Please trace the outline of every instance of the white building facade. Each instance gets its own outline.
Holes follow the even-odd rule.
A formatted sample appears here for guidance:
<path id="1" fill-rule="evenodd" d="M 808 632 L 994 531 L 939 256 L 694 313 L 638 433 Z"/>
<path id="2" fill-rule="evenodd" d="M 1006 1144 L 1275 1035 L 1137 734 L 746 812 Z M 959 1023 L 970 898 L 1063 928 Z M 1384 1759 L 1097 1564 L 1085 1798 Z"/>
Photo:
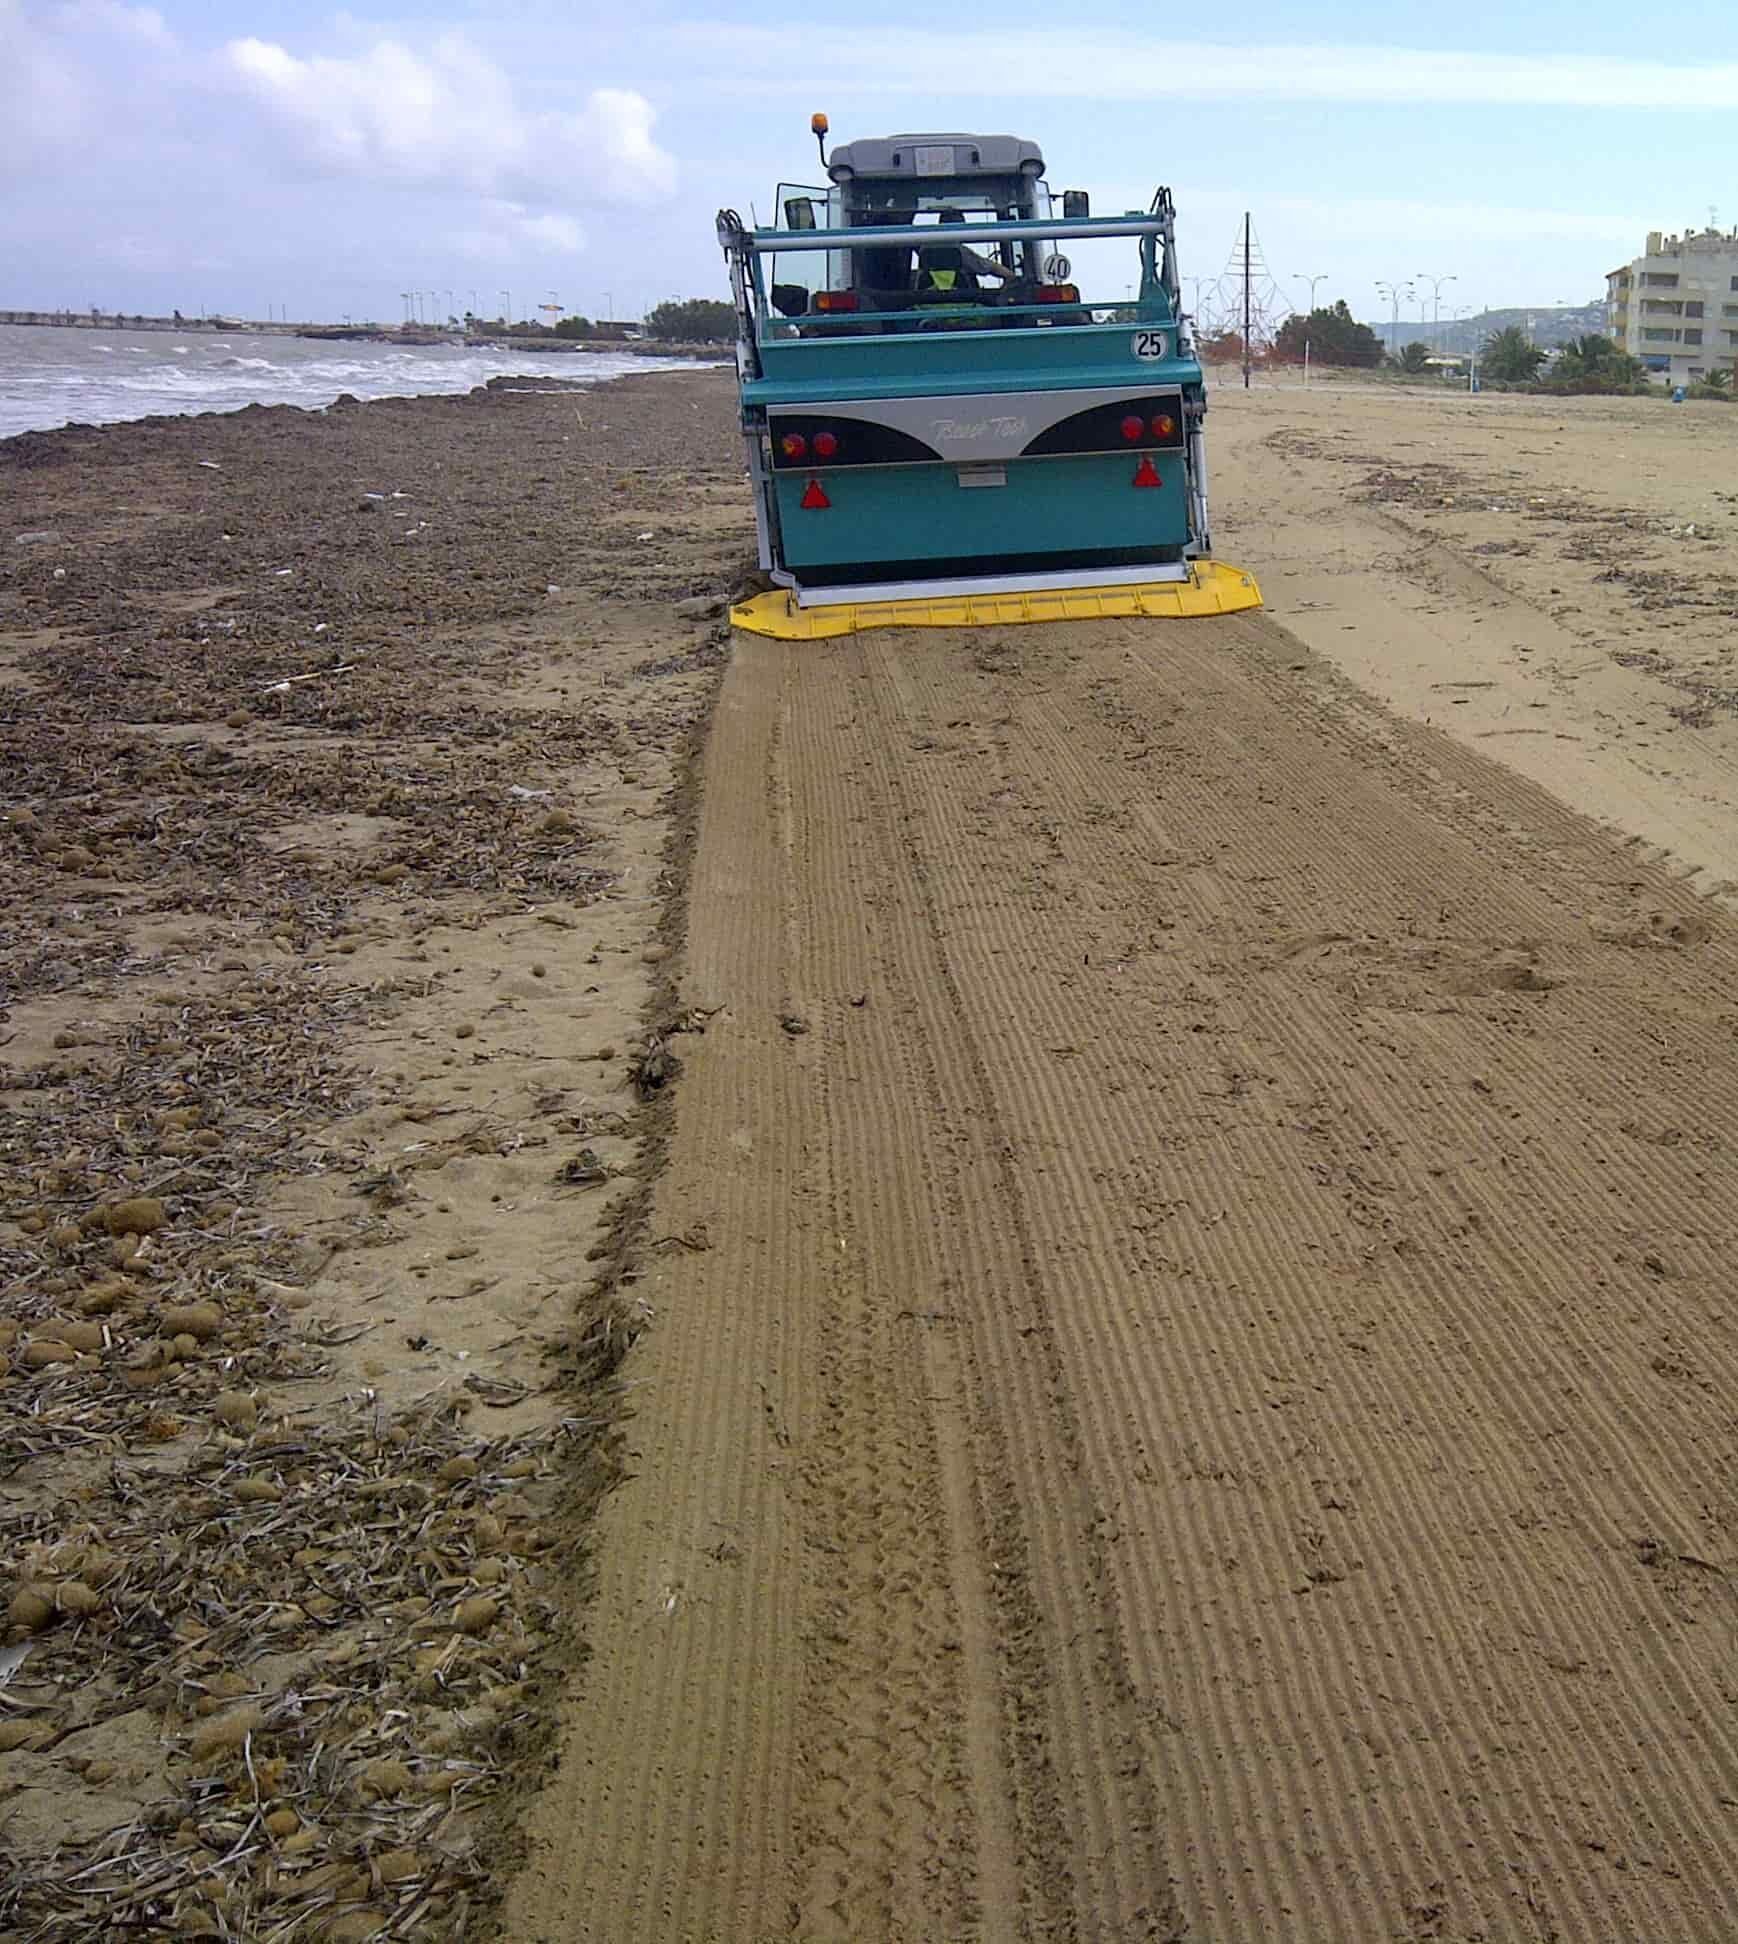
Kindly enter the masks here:
<path id="1" fill-rule="evenodd" d="M 1738 361 L 1738 233 L 1710 229 L 1681 236 L 1650 232 L 1645 254 L 1608 274 L 1608 332 L 1614 341 L 1669 384 L 1687 384 L 1702 379 L 1711 367 L 1733 368 Z"/>

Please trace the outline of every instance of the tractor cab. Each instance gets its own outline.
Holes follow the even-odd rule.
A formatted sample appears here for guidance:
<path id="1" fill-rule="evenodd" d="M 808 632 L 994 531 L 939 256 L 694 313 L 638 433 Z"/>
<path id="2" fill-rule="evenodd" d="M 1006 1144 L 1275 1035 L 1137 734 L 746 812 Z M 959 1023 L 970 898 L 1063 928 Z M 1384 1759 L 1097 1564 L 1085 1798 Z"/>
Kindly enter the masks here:
<path id="1" fill-rule="evenodd" d="M 970 245 L 958 233 L 967 226 L 1038 221 L 1053 215 L 1053 201 L 1038 144 L 1017 137 L 952 134 L 867 139 L 836 147 L 828 160 L 828 187 L 780 184 L 778 202 L 787 228 L 922 231 L 922 238 L 832 251 L 817 262 L 788 255 L 774 264 L 770 295 L 773 310 L 785 318 L 857 319 L 842 328 L 846 335 L 933 327 L 937 310 L 969 313 L 946 320 L 950 328 L 1018 326 L 1040 309 L 1045 323 L 1061 321 L 1056 307 L 1077 302 L 1078 292 L 1066 283 L 1069 264 L 1031 239 Z M 1086 198 L 1070 191 L 1069 201 L 1084 215 Z"/>

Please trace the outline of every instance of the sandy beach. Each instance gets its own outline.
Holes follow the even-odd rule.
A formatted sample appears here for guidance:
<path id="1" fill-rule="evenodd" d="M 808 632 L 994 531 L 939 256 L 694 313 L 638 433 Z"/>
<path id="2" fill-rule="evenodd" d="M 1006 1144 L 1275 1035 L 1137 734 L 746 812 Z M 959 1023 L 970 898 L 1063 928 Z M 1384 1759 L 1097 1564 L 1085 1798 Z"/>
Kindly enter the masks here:
<path id="1" fill-rule="evenodd" d="M 1003 1940 L 1727 1939 L 1738 1921 L 1738 1740 L 1727 1705 L 1731 1506 L 1738 983 L 1738 408 L 1457 394 L 1347 381 L 1211 391 L 1217 551 L 1261 579 L 1268 612 L 1229 620 L 869 635 L 797 649 L 729 633 L 723 608 L 753 560 L 731 374 L 696 371 L 597 388 L 245 412 L 0 441 L 0 1062 L 0 1593 L 0 1933 L 25 1937 Z"/>

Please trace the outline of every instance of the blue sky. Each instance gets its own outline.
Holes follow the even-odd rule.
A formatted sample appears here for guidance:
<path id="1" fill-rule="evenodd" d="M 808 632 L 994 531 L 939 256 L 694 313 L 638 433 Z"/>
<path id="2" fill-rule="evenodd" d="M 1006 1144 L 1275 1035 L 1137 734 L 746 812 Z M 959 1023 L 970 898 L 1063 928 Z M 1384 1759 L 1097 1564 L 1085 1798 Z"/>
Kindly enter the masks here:
<path id="1" fill-rule="evenodd" d="M 1190 9 L 1182 39 L 1166 39 L 1150 6 L 1104 5 L 1070 28 L 1063 9 L 1019 3 L 951 14 L 905 0 L 862 13 L 714 0 L 650 0 L 604 8 L 509 0 L 414 11 L 327 10 L 280 0 L 168 0 L 154 9 L 112 0 L 0 0 L 0 307 L 61 305 L 398 318 L 407 287 L 494 312 L 509 289 L 519 314 L 554 295 L 568 308 L 629 314 L 667 294 L 723 293 L 711 217 L 720 203 L 767 212 L 779 176 L 813 177 L 809 111 L 826 109 L 836 138 L 934 127 L 1013 131 L 1043 143 L 1053 184 L 1090 188 L 1099 213 L 1145 202 L 1159 181 L 1176 191 L 1186 274 L 1217 277 L 1247 206 L 1277 278 L 1325 271 L 1319 292 L 1378 316 L 1377 280 L 1444 274 L 1443 307 L 1585 301 L 1653 229 L 1738 221 L 1738 14 L 1680 4 L 1656 51 L 1609 0 L 1410 11 L 1352 2 L 1311 15 L 1253 0 L 1226 16 Z"/>

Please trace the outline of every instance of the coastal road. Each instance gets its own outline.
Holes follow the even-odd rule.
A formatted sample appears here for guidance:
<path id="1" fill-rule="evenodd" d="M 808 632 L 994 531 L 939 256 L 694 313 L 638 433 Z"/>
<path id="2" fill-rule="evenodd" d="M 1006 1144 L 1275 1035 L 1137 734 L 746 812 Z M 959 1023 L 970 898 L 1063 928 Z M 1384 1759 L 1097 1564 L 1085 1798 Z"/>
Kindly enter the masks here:
<path id="1" fill-rule="evenodd" d="M 653 1195 L 625 1479 L 600 1517 L 590 1643 L 506 1922 L 514 1938 L 632 1944 L 690 1940 L 1286 1940 L 1719 1940 L 1738 1935 L 1738 1288 L 1738 950 L 1730 920 L 1528 781 L 1437 731 L 1383 714 L 1266 616 L 1211 623 L 873 635 L 800 649 L 739 638 L 702 757 L 681 998 L 712 1016 L 681 1039 L 673 1134 Z"/>

